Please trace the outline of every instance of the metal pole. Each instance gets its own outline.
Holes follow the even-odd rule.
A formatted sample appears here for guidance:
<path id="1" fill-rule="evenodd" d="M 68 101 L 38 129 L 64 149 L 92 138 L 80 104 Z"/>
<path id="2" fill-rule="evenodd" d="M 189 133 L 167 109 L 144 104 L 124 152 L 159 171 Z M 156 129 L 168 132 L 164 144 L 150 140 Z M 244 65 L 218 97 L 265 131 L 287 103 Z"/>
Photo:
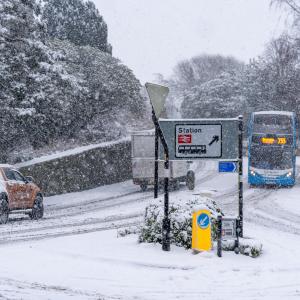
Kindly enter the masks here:
<path id="1" fill-rule="evenodd" d="M 165 158 L 164 167 L 165 171 L 164 184 L 164 217 L 162 227 L 162 249 L 165 251 L 170 251 L 170 229 L 169 208 L 169 171 L 168 173 L 169 167 L 169 152 L 168 147 L 161 130 L 157 119 L 154 113 L 153 112 L 152 118 L 159 137 L 164 148 Z"/>
<path id="2" fill-rule="evenodd" d="M 165 251 L 170 251 L 170 229 L 169 208 L 169 179 L 168 175 L 169 165 L 169 155 L 168 151 L 165 151 L 165 160 L 164 165 L 165 173 L 168 173 L 165 175 L 164 182 L 164 216 L 162 228 L 162 249 Z"/>
<path id="3" fill-rule="evenodd" d="M 158 183 L 159 185 L 158 178 L 158 147 L 159 145 L 158 140 L 159 142 L 158 131 L 157 124 L 155 124 L 155 155 L 154 172 L 154 198 L 157 198 L 158 196 Z M 152 111 L 153 116 L 154 115 L 154 111 Z"/>
<path id="4" fill-rule="evenodd" d="M 239 116 L 239 121 L 238 126 L 239 132 L 238 145 L 239 151 L 238 170 L 238 178 L 239 198 L 238 202 L 239 204 L 239 229 L 240 229 L 238 233 L 240 237 L 243 237 L 243 116 Z"/>
<path id="5" fill-rule="evenodd" d="M 217 220 L 217 255 L 218 257 L 222 257 L 222 215 L 218 215 Z"/>

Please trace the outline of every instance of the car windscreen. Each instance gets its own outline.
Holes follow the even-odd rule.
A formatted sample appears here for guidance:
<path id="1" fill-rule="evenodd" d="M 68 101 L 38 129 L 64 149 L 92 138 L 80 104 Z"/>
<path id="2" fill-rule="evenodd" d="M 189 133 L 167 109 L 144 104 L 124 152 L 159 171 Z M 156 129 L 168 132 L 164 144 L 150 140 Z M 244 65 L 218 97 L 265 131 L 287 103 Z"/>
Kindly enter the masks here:
<path id="1" fill-rule="evenodd" d="M 3 170 L 7 179 L 10 180 L 16 180 L 14 173 L 15 172 L 11 169 L 7 167 L 3 168 Z"/>
<path id="2" fill-rule="evenodd" d="M 293 166 L 293 151 L 291 148 L 285 149 L 280 148 L 282 147 L 270 147 L 252 146 L 251 149 L 250 166 L 260 169 L 275 170 L 280 170 L 291 169 Z"/>
<path id="3" fill-rule="evenodd" d="M 254 116 L 253 129 L 253 133 L 257 133 L 278 134 L 293 134 L 292 127 L 292 117 L 288 115 L 272 114 L 260 114 Z"/>

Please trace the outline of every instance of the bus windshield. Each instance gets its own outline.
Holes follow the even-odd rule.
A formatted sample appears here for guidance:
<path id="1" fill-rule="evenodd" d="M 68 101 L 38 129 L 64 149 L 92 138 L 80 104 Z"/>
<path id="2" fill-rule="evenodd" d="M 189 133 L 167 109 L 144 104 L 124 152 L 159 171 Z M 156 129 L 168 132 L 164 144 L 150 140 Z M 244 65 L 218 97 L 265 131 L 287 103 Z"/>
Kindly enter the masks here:
<path id="1" fill-rule="evenodd" d="M 254 116 L 253 128 L 253 132 L 256 133 L 282 134 L 292 134 L 292 129 L 293 127 L 292 120 L 291 116 L 286 115 L 274 114 L 259 114 Z"/>
<path id="2" fill-rule="evenodd" d="M 293 149 L 286 149 L 284 150 L 280 147 L 269 147 L 251 146 L 251 160 L 250 165 L 255 168 L 261 169 L 276 170 L 282 170 L 289 169 L 293 168 Z"/>

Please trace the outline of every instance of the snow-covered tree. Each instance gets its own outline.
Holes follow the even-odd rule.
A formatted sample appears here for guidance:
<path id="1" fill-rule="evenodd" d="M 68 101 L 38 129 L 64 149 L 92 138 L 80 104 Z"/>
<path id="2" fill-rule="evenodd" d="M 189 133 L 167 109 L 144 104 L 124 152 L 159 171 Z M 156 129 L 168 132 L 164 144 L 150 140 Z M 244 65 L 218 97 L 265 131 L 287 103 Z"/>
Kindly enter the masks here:
<path id="1" fill-rule="evenodd" d="M 285 35 L 273 40 L 269 43 L 263 56 L 255 60 L 252 60 L 245 70 L 243 83 L 244 87 L 243 91 L 247 101 L 247 106 L 253 110 L 286 110 L 300 112 L 300 88 L 299 84 L 300 80 L 300 68 L 299 53 L 297 49 L 297 44 L 287 36 Z"/>
<path id="2" fill-rule="evenodd" d="M 198 117 L 207 115 L 214 116 L 225 114 L 224 108 L 228 107 L 229 113 L 234 113 L 230 107 L 232 102 L 236 96 L 232 95 L 233 98 L 229 100 L 228 96 L 221 95 L 223 91 L 219 90 L 219 96 L 215 90 L 222 86 L 225 87 L 226 83 L 231 84 L 231 80 L 235 79 L 235 75 L 229 81 L 230 74 L 237 74 L 241 72 L 245 65 L 232 57 L 226 57 L 219 55 L 199 55 L 187 60 L 182 61 L 177 64 L 174 69 L 174 73 L 169 80 L 161 78 L 157 81 L 170 87 L 170 94 L 167 100 L 167 115 L 170 117 Z M 225 76 L 224 81 L 220 86 L 221 79 L 220 75 Z M 206 90 L 210 87 L 210 80 L 213 87 L 213 91 Z M 237 104 L 235 111 L 239 111 L 239 106 L 242 104 Z M 238 99 L 239 103 L 243 103 L 243 99 Z M 218 105 L 222 106 L 220 110 Z M 227 88 L 230 90 L 230 86 Z M 200 96 L 205 98 L 199 98 Z"/>
<path id="3" fill-rule="evenodd" d="M 145 102 L 140 95 L 140 83 L 128 68 L 103 50 L 108 50 L 106 42 L 106 25 L 93 5 L 88 2 L 84 2 L 86 9 L 86 27 L 82 29 L 81 34 L 90 27 L 95 25 L 95 31 L 88 37 L 99 44 L 90 46 L 79 46 L 72 42 L 66 40 L 52 39 L 47 30 L 47 26 L 41 14 L 47 3 L 43 3 L 43 8 L 34 0 L 2 0 L 0 4 L 0 105 L 2 126 L 0 128 L 0 151 L 3 162 L 6 153 L 17 147 L 31 146 L 37 149 L 56 140 L 78 139 L 78 143 L 88 140 L 101 140 L 114 139 L 118 136 L 125 134 L 128 129 L 136 123 L 139 117 L 143 120 L 145 108 Z M 68 21 L 60 23 L 61 32 L 68 30 Z M 64 15 L 60 14 L 61 21 L 65 18 L 71 22 L 68 14 Z M 103 39 L 97 39 L 98 33 L 103 29 Z M 95 14 L 95 23 L 92 25 L 92 13 Z M 81 40 L 79 44 L 91 44 Z M 100 47 L 100 40 L 103 41 L 103 48 Z M 78 4 L 82 1 L 72 1 Z"/>
<path id="4" fill-rule="evenodd" d="M 89 45 L 105 52 L 112 53 L 112 46 L 107 41 L 107 25 L 100 14 L 93 2 L 80 0 L 43 0 L 43 9 L 42 18 L 45 22 L 47 26 L 47 31 L 50 37 L 69 41 L 76 45 L 83 46 Z"/>
<path id="5" fill-rule="evenodd" d="M 226 72 L 220 74 L 217 78 L 207 81 L 200 85 L 194 86 L 190 91 L 186 91 L 181 107 L 182 115 L 185 118 L 226 117 L 234 117 L 242 113 L 245 106 L 245 98 L 242 93 L 241 86 L 241 82 L 242 78 L 240 73 L 224 73 Z"/>
<path id="6" fill-rule="evenodd" d="M 93 140 L 99 138 L 103 139 L 123 135 L 140 120 L 140 124 L 146 121 L 144 119 L 146 111 L 145 101 L 140 94 L 141 85 L 134 75 L 131 70 L 114 57 L 97 49 L 88 46 L 84 47 L 79 47 L 66 41 L 56 40 L 52 42 L 52 48 L 60 52 L 62 58 L 61 63 L 66 70 L 76 78 L 82 77 L 84 86 L 88 92 L 85 99 L 81 103 L 77 103 L 77 119 L 82 120 L 86 126 L 82 126 L 81 133 Z"/>

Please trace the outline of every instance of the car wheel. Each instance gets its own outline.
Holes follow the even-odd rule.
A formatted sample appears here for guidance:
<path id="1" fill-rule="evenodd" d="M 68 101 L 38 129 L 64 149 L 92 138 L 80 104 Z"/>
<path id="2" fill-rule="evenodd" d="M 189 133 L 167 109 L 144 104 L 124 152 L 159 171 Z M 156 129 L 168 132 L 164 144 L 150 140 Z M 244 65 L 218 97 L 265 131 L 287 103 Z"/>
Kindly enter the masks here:
<path id="1" fill-rule="evenodd" d="M 8 202 L 5 196 L 2 196 L 0 200 L 0 224 L 6 224 L 9 218 L 9 209 Z"/>
<path id="2" fill-rule="evenodd" d="M 189 190 L 193 190 L 195 186 L 195 175 L 193 171 L 188 171 L 186 178 L 186 184 Z"/>
<path id="3" fill-rule="evenodd" d="M 34 220 L 37 220 L 42 218 L 44 213 L 43 198 L 41 195 L 38 195 L 35 200 L 34 205 L 32 209 L 32 211 L 29 215 L 30 218 Z"/>

